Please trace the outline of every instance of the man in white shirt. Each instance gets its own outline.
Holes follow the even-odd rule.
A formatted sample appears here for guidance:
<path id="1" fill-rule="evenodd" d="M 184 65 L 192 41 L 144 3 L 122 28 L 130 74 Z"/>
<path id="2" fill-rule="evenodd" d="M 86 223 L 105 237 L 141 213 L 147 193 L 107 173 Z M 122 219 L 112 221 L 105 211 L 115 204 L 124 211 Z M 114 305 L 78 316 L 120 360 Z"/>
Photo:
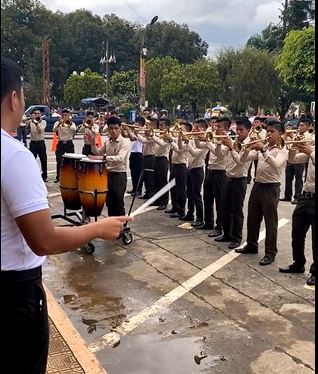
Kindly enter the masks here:
<path id="1" fill-rule="evenodd" d="M 90 224 L 74 227 L 54 227 L 51 217 L 47 197 L 47 190 L 41 176 L 40 171 L 32 153 L 19 142 L 10 136 L 11 132 L 15 131 L 22 119 L 25 107 L 24 95 L 22 85 L 21 71 L 17 64 L 9 59 L 1 57 L 1 247 L 1 283 L 2 317 L 5 322 L 2 327 L 2 368 L 8 368 L 10 373 L 19 373 L 45 374 L 48 353 L 49 333 L 47 309 L 45 293 L 42 284 L 42 266 L 46 255 L 62 253 L 75 250 L 95 238 L 110 240 L 116 239 L 128 217 L 107 218 Z"/>
<path id="2" fill-rule="evenodd" d="M 312 232 L 312 250 L 313 262 L 310 268 L 311 275 L 307 281 L 307 285 L 314 286 L 315 283 L 317 252 L 315 245 L 315 148 L 310 144 L 299 145 L 299 153 L 295 150 L 290 150 L 288 162 L 298 164 L 308 162 L 308 169 L 307 178 L 304 184 L 303 192 L 297 205 L 293 213 L 292 220 L 292 243 L 293 263 L 286 267 L 279 268 L 279 271 L 283 273 L 303 273 L 305 270 L 306 257 L 305 259 L 305 237 L 311 225 Z"/>
<path id="3" fill-rule="evenodd" d="M 277 209 L 279 200 L 282 169 L 288 158 L 288 151 L 284 148 L 279 148 L 279 140 L 285 130 L 284 125 L 277 121 L 273 121 L 267 125 L 267 132 L 268 142 L 264 143 L 260 141 L 245 150 L 239 159 L 242 161 L 249 161 L 258 160 L 258 164 L 255 178 L 255 182 L 250 195 L 248 205 L 247 230 L 247 246 L 235 249 L 236 253 L 249 254 L 258 253 L 258 241 L 261 223 L 264 217 L 266 230 L 265 245 L 265 255 L 262 259 L 259 264 L 263 266 L 271 264 L 275 259 L 277 253 L 278 217 Z"/>
<path id="4" fill-rule="evenodd" d="M 38 155 L 41 163 L 42 175 L 43 182 L 47 182 L 47 155 L 44 134 L 45 136 L 45 129 L 47 125 L 46 121 L 41 118 L 41 110 L 34 108 L 31 114 L 31 121 L 29 122 L 30 132 L 30 150 L 36 159 Z"/>

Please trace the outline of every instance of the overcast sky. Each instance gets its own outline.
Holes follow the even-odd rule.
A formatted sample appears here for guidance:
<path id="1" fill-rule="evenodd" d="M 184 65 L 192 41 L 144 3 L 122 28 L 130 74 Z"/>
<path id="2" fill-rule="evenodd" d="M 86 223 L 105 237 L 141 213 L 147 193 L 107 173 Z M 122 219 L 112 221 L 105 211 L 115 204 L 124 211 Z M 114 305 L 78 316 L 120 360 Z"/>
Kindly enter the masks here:
<path id="1" fill-rule="evenodd" d="M 173 20 L 178 23 L 186 23 L 190 29 L 197 32 L 209 45 L 209 55 L 212 55 L 222 47 L 225 46 L 239 47 L 243 46 L 251 35 L 261 32 L 270 22 L 277 23 L 282 0 L 106 0 L 40 0 L 46 7 L 54 11 L 59 10 L 65 13 L 81 8 L 89 9 L 94 14 L 102 15 L 107 14 L 114 13 L 118 16 L 133 22 L 137 22 L 145 24 L 149 23 L 153 16 L 157 15 L 160 21 L 168 21 Z"/>

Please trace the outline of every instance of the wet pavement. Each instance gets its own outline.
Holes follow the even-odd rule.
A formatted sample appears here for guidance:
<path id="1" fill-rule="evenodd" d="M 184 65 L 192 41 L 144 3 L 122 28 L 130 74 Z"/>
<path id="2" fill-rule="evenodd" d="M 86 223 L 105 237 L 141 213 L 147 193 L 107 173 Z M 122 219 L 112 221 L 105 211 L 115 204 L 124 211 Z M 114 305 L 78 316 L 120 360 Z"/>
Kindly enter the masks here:
<path id="1" fill-rule="evenodd" d="M 153 210 L 136 217 L 131 226 L 134 240 L 128 247 L 119 240 L 113 243 L 95 240 L 96 251 L 91 256 L 81 250 L 48 258 L 44 268 L 44 281 L 87 345 L 91 346 L 102 340 L 104 335 L 116 330 L 121 332 L 120 339 L 114 347 L 105 347 L 95 353 L 96 357 L 109 374 L 186 374 L 196 373 L 251 374 L 313 373 L 315 368 L 314 357 L 314 290 L 304 287 L 308 274 L 280 274 L 277 267 L 291 264 L 291 249 L 290 244 L 291 216 L 295 206 L 285 202 L 279 204 L 279 218 L 290 220 L 279 229 L 278 254 L 274 263 L 265 267 L 257 265 L 264 253 L 264 240 L 260 244 L 260 252 L 256 255 L 241 255 L 228 263 L 193 287 L 189 286 L 185 294 L 143 319 L 143 311 L 201 271 L 230 252 L 224 243 L 217 243 L 207 236 L 207 232 L 192 229 L 188 230 L 178 227 L 182 222 L 171 218 L 167 214 Z M 55 164 L 54 154 L 48 151 L 50 175 L 47 184 L 53 213 L 62 213 L 63 204 L 60 196 L 54 194 L 59 192 L 58 184 L 53 184 Z M 311 237 L 309 233 L 306 243 L 307 272 L 311 262 Z M 125 326 L 137 316 L 134 328 L 125 331 Z M 83 140 L 76 140 L 76 149 L 79 154 Z M 136 199 L 136 207 L 142 204 L 142 200 Z M 249 185 L 246 200 L 246 204 L 252 184 Z M 242 237 L 246 238 L 246 223 Z M 128 196 L 125 201 L 129 204 L 132 198 Z M 46 140 L 49 150 L 50 140 Z"/>

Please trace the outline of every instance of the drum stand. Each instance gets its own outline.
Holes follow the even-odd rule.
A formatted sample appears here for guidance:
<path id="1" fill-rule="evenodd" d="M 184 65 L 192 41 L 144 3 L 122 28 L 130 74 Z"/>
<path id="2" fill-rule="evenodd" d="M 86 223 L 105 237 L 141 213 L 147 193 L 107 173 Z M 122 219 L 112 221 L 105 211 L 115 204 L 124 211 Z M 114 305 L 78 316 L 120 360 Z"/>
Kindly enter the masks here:
<path id="1" fill-rule="evenodd" d="M 86 224 L 90 222 L 90 218 L 86 215 L 84 210 L 82 207 L 81 211 L 77 211 L 67 212 L 67 210 L 64 205 L 64 214 L 54 214 L 51 216 L 52 220 L 55 219 L 62 219 L 72 224 L 70 225 L 61 225 L 64 226 L 80 226 Z M 88 242 L 87 244 L 81 247 L 81 250 L 83 250 L 88 254 L 92 254 L 95 250 L 95 246 L 92 242 Z M 72 216 L 76 216 L 77 220 L 71 219 Z M 95 221 L 97 221 L 97 217 L 95 217 Z"/>

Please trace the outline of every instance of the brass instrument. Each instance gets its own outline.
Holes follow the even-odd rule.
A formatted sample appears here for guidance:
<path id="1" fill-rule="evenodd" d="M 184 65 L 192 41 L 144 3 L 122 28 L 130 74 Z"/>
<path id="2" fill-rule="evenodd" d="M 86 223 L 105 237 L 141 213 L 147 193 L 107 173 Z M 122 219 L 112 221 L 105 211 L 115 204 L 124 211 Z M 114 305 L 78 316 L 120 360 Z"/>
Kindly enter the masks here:
<path id="1" fill-rule="evenodd" d="M 59 126 L 64 127 L 69 127 L 73 124 L 72 123 L 71 119 L 67 118 L 62 120 L 61 120 L 59 124 Z"/>
<path id="2" fill-rule="evenodd" d="M 283 136 L 284 140 L 293 139 L 296 133 L 298 133 L 298 130 L 290 129 L 286 129 L 284 134 Z"/>
<path id="3" fill-rule="evenodd" d="M 33 123 L 37 125 L 41 123 L 42 119 L 42 117 L 40 116 L 38 116 L 33 119 L 32 120 Z"/>
<path id="4" fill-rule="evenodd" d="M 255 144 L 261 142 L 264 144 L 266 144 L 268 141 L 268 137 L 267 137 L 263 139 L 261 138 L 254 140 L 248 143 L 242 143 L 238 142 L 236 146 L 237 147 L 237 151 L 240 152 L 242 150 L 246 151 L 246 148 L 249 148 Z"/>
<path id="5" fill-rule="evenodd" d="M 204 136 L 206 142 L 211 141 L 212 141 L 213 135 L 211 132 L 202 131 L 194 132 L 185 132 L 181 130 L 179 132 L 179 138 L 180 138 L 185 142 L 189 142 L 189 140 L 193 139 L 196 137 Z"/>
<path id="6" fill-rule="evenodd" d="M 257 125 L 259 126 L 255 126 L 255 128 L 251 129 L 251 130 L 248 135 L 251 139 L 260 139 L 260 135 L 259 135 L 260 133 L 263 129 L 261 125 Z"/>
<path id="7" fill-rule="evenodd" d="M 313 125 L 311 125 L 308 130 L 308 133 L 313 134 L 315 133 L 315 130 Z"/>

